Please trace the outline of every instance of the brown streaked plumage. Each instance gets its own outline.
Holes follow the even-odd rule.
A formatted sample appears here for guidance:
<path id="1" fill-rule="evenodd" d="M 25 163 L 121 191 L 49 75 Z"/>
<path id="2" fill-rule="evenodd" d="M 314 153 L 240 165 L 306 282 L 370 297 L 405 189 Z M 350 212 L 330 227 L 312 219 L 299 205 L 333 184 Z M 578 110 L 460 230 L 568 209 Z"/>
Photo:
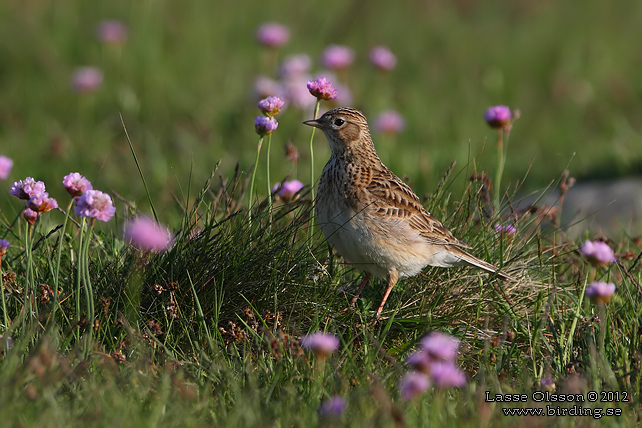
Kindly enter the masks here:
<path id="1" fill-rule="evenodd" d="M 398 278 L 417 275 L 426 265 L 442 267 L 463 266 L 474 266 L 493 273 L 506 280 L 511 278 L 498 271 L 496 267 L 471 255 L 461 248 L 470 248 L 460 241 L 424 208 L 416 194 L 406 184 L 384 165 L 378 156 L 371 138 L 365 116 L 357 110 L 350 108 L 336 108 L 327 112 L 318 119 L 304 122 L 323 131 L 330 145 L 332 153 L 320 177 L 315 205 L 316 218 L 327 240 L 347 261 L 366 272 L 365 277 L 351 303 L 355 303 L 364 286 L 372 275 L 387 279 L 387 289 L 375 315 L 379 317 L 387 299 Z"/>

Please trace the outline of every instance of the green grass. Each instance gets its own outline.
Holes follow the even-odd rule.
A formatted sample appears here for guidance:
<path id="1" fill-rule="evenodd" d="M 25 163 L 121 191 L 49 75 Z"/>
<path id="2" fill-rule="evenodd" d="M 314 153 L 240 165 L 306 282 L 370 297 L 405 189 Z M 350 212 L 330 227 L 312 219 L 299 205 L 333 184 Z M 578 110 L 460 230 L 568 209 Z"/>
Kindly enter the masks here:
<path id="1" fill-rule="evenodd" d="M 567 164 L 574 177 L 611 177 L 638 172 L 640 163 L 639 56 L 635 42 L 642 18 L 639 2 L 532 3 L 496 2 L 327 2 L 321 4 L 294 2 L 85 2 L 71 0 L 55 3 L 6 1 L 0 4 L 0 129 L 1 153 L 16 161 L 0 201 L 0 236 L 13 244 L 1 261 L 6 309 L 0 318 L 0 417 L 4 426 L 401 426 L 637 426 L 640 419 L 640 280 L 638 241 L 626 235 L 607 242 L 618 254 L 618 263 L 597 269 L 587 262 L 559 224 L 559 213 L 511 208 L 528 192 L 557 186 Z M 398 175 L 407 174 L 426 207 L 478 255 L 521 280 L 507 284 L 474 270 L 427 268 L 421 275 L 398 282 L 378 323 L 371 319 L 383 293 L 384 282 L 373 279 L 354 310 L 344 311 L 363 274 L 332 253 L 316 227 L 309 241 L 310 189 L 288 204 L 278 202 L 268 212 L 263 151 L 256 176 L 258 196 L 248 223 L 248 181 L 258 139 L 251 123 L 258 112 L 251 85 L 258 74 L 271 74 L 253 37 L 256 26 L 271 19 L 289 25 L 293 38 L 279 55 L 306 52 L 315 60 L 328 43 L 352 45 L 358 56 L 347 77 L 356 106 L 371 118 L 386 108 L 398 109 L 407 119 L 407 129 L 395 138 L 374 135 L 381 157 Z M 60 182 L 69 171 L 78 171 L 114 197 L 119 213 L 107 224 L 98 224 L 89 235 L 87 270 L 79 260 L 79 225 L 55 211 L 43 215 L 29 237 L 19 213 L 23 203 L 7 193 L 11 182 L 29 176 L 46 182 L 48 191 L 65 207 L 69 200 Z M 467 373 L 468 385 L 454 390 L 432 390 L 411 401 L 401 400 L 397 382 L 408 370 L 404 361 L 428 331 L 443 331 L 462 340 L 458 365 Z M 533 394 L 542 377 L 554 378 L 557 393 L 627 392 L 629 402 L 583 403 L 584 408 L 622 408 L 622 417 L 505 417 L 501 408 L 565 405 L 553 402 L 507 405 L 485 402 L 485 392 Z M 311 115 L 290 107 L 278 116 L 279 126 L 272 139 L 272 181 L 289 176 L 309 184 L 308 131 L 300 123 Z M 163 254 L 143 253 L 122 242 L 122 224 L 133 213 L 151 214 L 177 234 L 173 247 Z M 481 120 L 486 107 L 503 103 L 522 112 L 511 133 L 501 190 L 469 177 L 496 177 L 496 133 Z M 319 329 L 339 336 L 342 345 L 324 364 L 300 347 L 301 336 Z M 67 81 L 75 66 L 94 64 L 105 72 L 104 85 L 95 94 L 73 94 Z M 131 31 L 122 48 L 103 47 L 93 38 L 96 22 L 113 18 L 125 20 Z M 374 43 L 387 44 L 399 58 L 398 68 L 386 75 L 377 74 L 367 62 L 367 52 Z M 600 308 L 584 297 L 585 285 L 597 279 L 616 283 L 618 289 L 612 301 Z M 317 413 L 320 403 L 336 394 L 347 399 L 347 412 L 337 421 L 326 420 Z M 320 171 L 330 150 L 320 134 L 315 142 L 315 171 Z M 302 154 L 297 166 L 286 160 L 281 148 L 290 140 Z M 493 229 L 497 223 L 516 225 L 516 235 L 504 238 Z M 60 294 L 57 306 L 49 289 L 57 282 Z M 492 205 L 498 191 L 504 211 Z"/>
<path id="2" fill-rule="evenodd" d="M 640 387 L 639 362 L 640 277 L 637 261 L 621 256 L 619 263 L 607 268 L 592 268 L 562 231 L 525 212 L 516 218 L 517 232 L 510 240 L 495 233 L 493 226 L 500 219 L 490 211 L 479 183 L 473 183 L 457 198 L 448 191 L 449 177 L 426 204 L 482 256 L 521 280 L 516 283 L 503 283 L 471 269 L 427 269 L 423 275 L 401 281 L 392 293 L 380 323 L 371 318 L 384 286 L 375 280 L 354 310 L 343 312 L 361 274 L 332 256 L 318 232 L 309 247 L 307 239 L 309 201 L 304 193 L 295 202 L 274 205 L 271 233 L 266 233 L 269 219 L 266 202 L 255 206 L 251 226 L 242 203 L 244 187 L 238 176 L 222 186 L 211 180 L 193 196 L 198 202 L 187 207 L 174 246 L 164 254 L 140 253 L 109 233 L 92 236 L 89 271 L 95 299 L 95 323 L 90 342 L 84 293 L 81 289 L 81 323 L 77 323 L 75 284 L 77 227 L 72 224 L 65 235 L 45 235 L 52 228 L 43 221 L 34 230 L 33 270 L 36 284 L 51 284 L 59 239 L 64 239 L 60 279 L 60 302 L 55 320 L 51 320 L 53 303 L 40 288 L 36 292 L 38 312 L 30 318 L 24 308 L 27 264 L 18 239 L 3 260 L 7 309 L 11 322 L 2 335 L 13 339 L 9 350 L 4 343 L 0 371 L 0 413 L 9 426 L 158 426 L 294 426 L 326 424 L 316 411 L 321 402 L 334 394 L 344 397 L 349 405 L 339 424 L 343 426 L 491 425 L 513 426 L 518 417 L 503 416 L 502 405 L 484 402 L 485 392 L 530 394 L 539 390 L 539 377 L 553 377 L 559 392 L 611 391 L 628 393 L 628 403 L 596 403 L 583 406 L 622 409 L 623 417 L 604 419 L 608 424 L 635 426 Z M 469 384 L 460 390 L 434 390 L 412 401 L 401 401 L 396 383 L 407 370 L 403 359 L 417 348 L 419 338 L 431 330 L 446 332 L 463 340 L 459 363 L 466 372 Z M 342 347 L 323 364 L 300 348 L 299 337 L 315 330 L 329 331 L 340 338 Z M 602 309 L 583 298 L 584 285 L 595 278 L 618 283 L 615 298 Z M 565 426 L 589 421 L 550 417 L 546 422 Z M 613 243 L 620 255 L 633 248 L 628 241 Z M 533 401 L 516 407 L 533 407 Z"/>

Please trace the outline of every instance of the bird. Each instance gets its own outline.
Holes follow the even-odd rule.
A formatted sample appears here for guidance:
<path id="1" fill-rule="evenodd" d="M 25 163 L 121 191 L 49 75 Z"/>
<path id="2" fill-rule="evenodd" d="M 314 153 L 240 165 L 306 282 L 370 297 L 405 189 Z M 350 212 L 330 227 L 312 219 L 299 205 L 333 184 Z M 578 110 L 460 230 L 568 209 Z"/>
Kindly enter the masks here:
<path id="1" fill-rule="evenodd" d="M 317 119 L 302 122 L 323 131 L 331 148 L 331 155 L 320 176 L 315 203 L 315 216 L 326 240 L 345 260 L 366 273 L 350 303 L 354 306 L 360 294 L 372 276 L 386 279 L 387 286 L 374 318 L 379 318 L 392 289 L 400 278 L 416 276 L 428 265 L 440 267 L 471 266 L 482 269 L 506 280 L 513 279 L 493 265 L 464 251 L 470 247 L 457 239 L 447 228 L 425 209 L 419 198 L 408 185 L 383 164 L 376 151 L 364 114 L 354 108 L 340 107 L 328 111 Z"/>

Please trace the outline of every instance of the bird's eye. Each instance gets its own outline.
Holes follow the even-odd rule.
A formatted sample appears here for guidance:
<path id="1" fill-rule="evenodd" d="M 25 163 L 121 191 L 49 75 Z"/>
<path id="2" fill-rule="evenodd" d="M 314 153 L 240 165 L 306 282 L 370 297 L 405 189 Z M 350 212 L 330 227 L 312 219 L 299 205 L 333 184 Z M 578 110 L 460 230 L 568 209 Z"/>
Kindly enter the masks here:
<path id="1" fill-rule="evenodd" d="M 334 125 L 336 126 L 340 126 L 344 124 L 346 122 L 343 119 L 339 118 L 338 118 L 334 120 Z"/>

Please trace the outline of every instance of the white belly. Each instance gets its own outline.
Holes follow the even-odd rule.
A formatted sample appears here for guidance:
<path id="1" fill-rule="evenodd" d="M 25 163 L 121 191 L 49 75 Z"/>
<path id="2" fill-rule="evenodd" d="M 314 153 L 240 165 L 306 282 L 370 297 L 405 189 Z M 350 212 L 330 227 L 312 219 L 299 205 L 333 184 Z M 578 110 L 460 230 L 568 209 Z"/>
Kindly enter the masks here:
<path id="1" fill-rule="evenodd" d="M 427 243 L 425 239 L 413 231 L 409 231 L 407 227 L 400 226 L 394 221 L 389 221 L 384 224 L 370 219 L 363 212 L 357 213 L 339 202 L 338 204 L 322 204 L 322 208 L 316 207 L 317 220 L 328 242 L 349 262 L 356 267 L 378 277 L 385 278 L 390 270 L 397 270 L 400 277 L 413 276 L 417 274 L 428 264 L 432 254 L 432 246 Z"/>

